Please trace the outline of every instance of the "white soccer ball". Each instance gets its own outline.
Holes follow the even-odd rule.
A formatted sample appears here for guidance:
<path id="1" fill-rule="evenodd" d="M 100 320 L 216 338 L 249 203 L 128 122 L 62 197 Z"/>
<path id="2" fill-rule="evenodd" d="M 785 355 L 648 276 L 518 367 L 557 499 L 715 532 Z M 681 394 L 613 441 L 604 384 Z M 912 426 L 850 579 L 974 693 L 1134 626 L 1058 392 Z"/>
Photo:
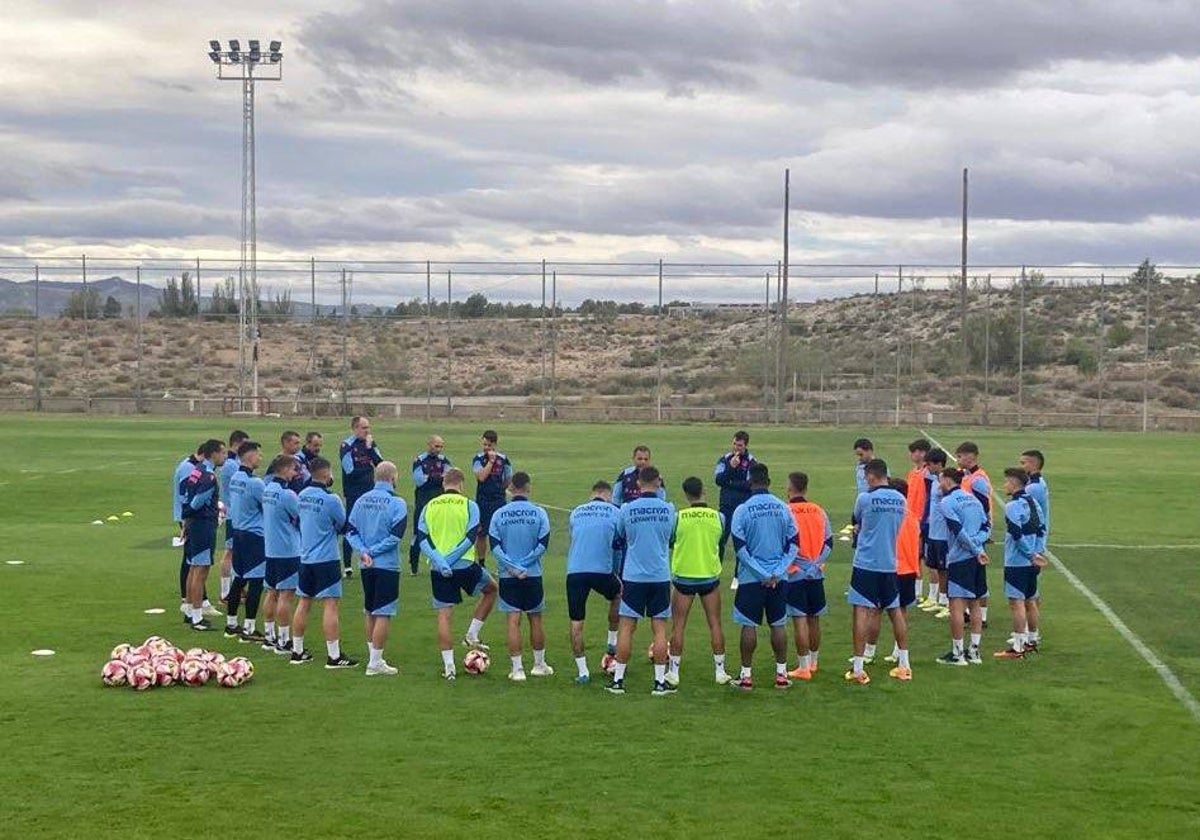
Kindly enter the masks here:
<path id="1" fill-rule="evenodd" d="M 151 657 L 141 648 L 130 648 L 124 652 L 121 659 L 128 668 L 132 668 L 141 665 L 149 665 L 151 661 Z"/>
<path id="2" fill-rule="evenodd" d="M 229 688 L 236 688 L 243 684 L 243 670 L 241 666 L 233 661 L 226 661 L 219 666 L 216 672 L 217 683 L 222 687 Z"/>
<path id="3" fill-rule="evenodd" d="M 112 687 L 117 687 L 126 685 L 128 681 L 128 670 L 125 664 L 119 659 L 112 659 L 103 666 L 101 674 L 102 681 L 104 685 Z"/>
<path id="4" fill-rule="evenodd" d="M 185 659 L 181 666 L 180 671 L 181 680 L 185 685 L 193 687 L 203 686 L 209 681 L 211 674 L 207 662 L 199 658 L 190 657 Z"/>
<path id="5" fill-rule="evenodd" d="M 172 685 L 178 681 L 180 676 L 179 664 L 172 655 L 161 655 L 152 660 L 152 664 L 155 674 L 155 681 L 157 685 L 165 687 Z"/>
<path id="6" fill-rule="evenodd" d="M 154 686 L 156 681 L 155 669 L 147 660 L 130 667 L 127 670 L 129 686 L 135 690 L 140 691 L 148 690 Z"/>
<path id="7" fill-rule="evenodd" d="M 124 661 L 126 654 L 130 652 L 133 648 L 129 643 L 122 643 L 115 646 L 110 653 L 110 660 L 120 660 Z"/>
<path id="8" fill-rule="evenodd" d="M 605 673 L 611 675 L 615 672 L 615 667 L 617 663 L 616 657 L 606 652 L 601 659 L 600 664 L 601 670 Z"/>
<path id="9" fill-rule="evenodd" d="M 478 650 L 471 650 L 464 656 L 463 663 L 464 669 L 468 674 L 479 675 L 487 671 L 490 664 L 490 657 L 486 652 Z"/>
<path id="10" fill-rule="evenodd" d="M 238 667 L 242 684 L 253 679 L 254 673 L 254 667 L 252 662 L 248 658 L 239 656 L 228 660 L 228 664 Z"/>

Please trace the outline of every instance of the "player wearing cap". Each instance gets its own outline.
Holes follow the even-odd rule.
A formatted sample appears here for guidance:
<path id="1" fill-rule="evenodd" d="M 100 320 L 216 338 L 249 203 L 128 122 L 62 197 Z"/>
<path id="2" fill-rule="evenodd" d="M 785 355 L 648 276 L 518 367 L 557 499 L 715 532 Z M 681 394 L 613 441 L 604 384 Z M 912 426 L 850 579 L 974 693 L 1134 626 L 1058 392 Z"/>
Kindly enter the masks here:
<path id="1" fill-rule="evenodd" d="M 369 655 L 369 661 L 365 672 L 367 676 L 396 676 L 399 670 L 386 662 L 384 655 L 391 619 L 397 614 L 400 584 L 399 547 L 407 525 L 407 505 L 395 492 L 398 473 L 396 465 L 389 461 L 381 461 L 374 469 L 375 484 L 371 490 L 360 496 L 349 515 L 346 535 L 353 548 L 360 556 L 360 575 L 363 586 L 365 626 Z"/>

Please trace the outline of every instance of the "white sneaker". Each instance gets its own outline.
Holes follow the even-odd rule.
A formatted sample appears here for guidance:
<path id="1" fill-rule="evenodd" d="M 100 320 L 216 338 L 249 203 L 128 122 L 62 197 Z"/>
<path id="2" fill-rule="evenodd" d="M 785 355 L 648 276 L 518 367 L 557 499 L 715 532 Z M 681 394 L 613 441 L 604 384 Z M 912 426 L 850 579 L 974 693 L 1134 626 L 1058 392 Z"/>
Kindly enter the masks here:
<path id="1" fill-rule="evenodd" d="M 203 607 L 202 610 L 203 616 L 211 618 L 221 617 L 225 614 L 210 604 Z"/>
<path id="2" fill-rule="evenodd" d="M 678 671 L 672 671 L 668 670 L 664 676 L 664 681 L 669 685 L 673 687 L 678 687 L 680 680 Z"/>
<path id="3" fill-rule="evenodd" d="M 968 663 L 976 665 L 982 665 L 982 658 L 980 652 L 980 648 L 977 646 L 969 646 L 966 656 Z"/>
<path id="4" fill-rule="evenodd" d="M 389 676 L 394 676 L 398 675 L 398 669 L 384 662 L 377 666 L 372 666 L 368 665 L 365 672 L 367 677 L 380 675 Z"/>
<path id="5" fill-rule="evenodd" d="M 190 605 L 186 602 L 181 601 L 179 607 L 180 612 L 185 615 L 188 615 L 190 610 Z"/>
<path id="6" fill-rule="evenodd" d="M 444 670 L 443 678 L 448 681 L 456 681 L 456 672 L 454 669 Z"/>
<path id="7" fill-rule="evenodd" d="M 530 672 L 534 677 L 543 677 L 552 676 L 554 673 L 554 669 L 548 664 L 547 663 L 533 665 Z"/>
<path id="8" fill-rule="evenodd" d="M 490 647 L 477 638 L 472 638 L 468 636 L 464 636 L 462 640 L 463 646 L 484 652 L 490 652 Z"/>
<path id="9" fill-rule="evenodd" d="M 730 674 L 723 670 L 715 673 L 715 681 L 717 685 L 727 685 L 733 680 Z"/>
<path id="10" fill-rule="evenodd" d="M 515 682 L 525 682 L 527 678 L 525 671 L 522 670 L 518 671 L 510 671 L 508 675 L 508 679 Z"/>

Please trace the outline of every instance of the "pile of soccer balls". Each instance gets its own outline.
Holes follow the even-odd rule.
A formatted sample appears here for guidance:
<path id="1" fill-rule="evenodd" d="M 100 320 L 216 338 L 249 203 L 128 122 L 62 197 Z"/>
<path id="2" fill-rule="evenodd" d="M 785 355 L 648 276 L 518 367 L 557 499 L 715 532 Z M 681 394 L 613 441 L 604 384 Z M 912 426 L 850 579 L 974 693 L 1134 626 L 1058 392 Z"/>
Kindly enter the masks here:
<path id="1" fill-rule="evenodd" d="M 255 673 L 252 662 L 243 656 L 227 659 L 218 652 L 194 648 L 184 651 L 159 636 L 151 636 L 138 646 L 122 643 L 112 650 L 109 661 L 101 669 L 102 684 L 112 687 L 128 686 L 138 691 L 180 684 L 192 687 L 202 686 L 213 680 L 221 687 L 236 688 L 250 681 Z"/>

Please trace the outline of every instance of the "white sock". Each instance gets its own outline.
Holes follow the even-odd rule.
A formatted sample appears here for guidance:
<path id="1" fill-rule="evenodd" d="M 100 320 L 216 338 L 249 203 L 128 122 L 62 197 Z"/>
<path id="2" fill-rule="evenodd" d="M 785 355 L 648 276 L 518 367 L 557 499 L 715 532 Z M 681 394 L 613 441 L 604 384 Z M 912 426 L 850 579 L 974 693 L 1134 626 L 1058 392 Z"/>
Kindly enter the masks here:
<path id="1" fill-rule="evenodd" d="M 664 681 L 666 668 L 667 665 L 655 663 L 654 666 L 654 678 L 656 683 Z"/>
<path id="2" fill-rule="evenodd" d="M 937 583 L 930 583 L 929 590 L 928 600 L 938 602 L 939 600 L 939 588 Z"/>
<path id="3" fill-rule="evenodd" d="M 524 672 L 522 655 L 518 654 L 510 657 L 511 661 L 511 669 L 513 673 Z"/>
<path id="4" fill-rule="evenodd" d="M 801 670 L 807 670 L 810 668 L 811 658 L 811 654 L 807 654 L 802 656 L 798 656 L 797 664 L 797 668 Z"/>
<path id="5" fill-rule="evenodd" d="M 910 668 L 909 651 L 906 649 L 898 649 L 897 654 L 898 666 L 906 669 Z"/>
<path id="6" fill-rule="evenodd" d="M 1040 640 L 1040 630 L 1029 630 L 1026 635 L 1026 638 L 1028 642 L 1038 643 Z"/>
<path id="7" fill-rule="evenodd" d="M 671 672 L 678 673 L 681 661 L 681 656 L 673 655 L 669 655 L 669 668 Z"/>
<path id="8" fill-rule="evenodd" d="M 336 660 L 341 657 L 340 646 L 340 640 L 335 639 L 331 641 L 326 641 L 327 652 L 330 659 Z"/>
<path id="9" fill-rule="evenodd" d="M 251 633 L 255 631 L 256 619 L 245 618 L 243 623 L 244 631 L 247 633 Z"/>
<path id="10" fill-rule="evenodd" d="M 545 666 L 545 648 L 539 650 L 537 649 L 533 650 L 534 664 L 536 666 Z"/>
<path id="11" fill-rule="evenodd" d="M 617 643 L 617 638 L 618 634 L 616 630 L 609 630 L 607 633 L 607 646 L 614 649 Z"/>
<path id="12" fill-rule="evenodd" d="M 980 646 L 982 638 L 982 634 L 970 633 L 970 641 L 971 647 L 976 648 Z"/>
<path id="13" fill-rule="evenodd" d="M 472 617 L 467 634 L 467 638 L 473 640 L 478 640 L 480 632 L 483 626 L 483 622 Z"/>
<path id="14" fill-rule="evenodd" d="M 204 617 L 202 607 L 189 607 L 191 618 L 193 623 L 198 623 L 202 621 Z"/>
<path id="15" fill-rule="evenodd" d="M 952 639 L 952 649 L 953 653 L 957 656 L 961 656 L 963 653 L 963 641 L 960 637 L 959 639 Z"/>
<path id="16" fill-rule="evenodd" d="M 899 656 L 900 650 L 897 643 L 894 643 L 892 654 L 891 653 L 892 658 L 898 658 Z"/>
<path id="17" fill-rule="evenodd" d="M 232 580 L 232 576 L 220 576 L 220 596 L 221 600 L 226 600 L 230 591 Z"/>
<path id="18" fill-rule="evenodd" d="M 584 656 L 575 657 L 575 663 L 576 663 L 579 676 L 588 676 L 589 674 L 586 657 Z"/>
<path id="19" fill-rule="evenodd" d="M 444 672 L 449 673 L 455 671 L 455 666 L 453 650 L 442 650 L 441 653 L 444 666 Z"/>
<path id="20" fill-rule="evenodd" d="M 373 645 L 369 645 L 369 667 L 380 667 L 383 663 L 383 659 L 382 650 L 374 647 Z"/>
<path id="21" fill-rule="evenodd" d="M 854 656 L 852 660 L 852 665 L 853 673 L 857 675 L 863 672 L 864 656 Z"/>
<path id="22" fill-rule="evenodd" d="M 302 653 L 304 649 L 303 635 L 292 636 L 292 648 L 295 653 Z"/>
<path id="23" fill-rule="evenodd" d="M 237 618 L 236 614 L 232 615 L 226 615 L 226 624 L 227 628 L 237 629 Z"/>
<path id="24" fill-rule="evenodd" d="M 280 644 L 285 645 L 289 643 L 290 639 L 290 627 L 286 626 L 280 626 L 277 631 L 277 642 Z"/>
<path id="25" fill-rule="evenodd" d="M 819 659 L 819 651 L 815 649 L 811 649 L 809 654 L 810 660 L 810 667 L 817 667 Z"/>
<path id="26" fill-rule="evenodd" d="M 211 603 L 209 599 L 204 599 L 202 603 L 202 608 L 211 608 Z"/>
<path id="27" fill-rule="evenodd" d="M 866 658 L 873 658 L 876 654 L 876 644 L 866 644 L 865 647 L 863 656 Z"/>
<path id="28" fill-rule="evenodd" d="M 981 613 L 982 621 L 986 622 L 988 619 L 988 607 L 984 606 L 981 609 Z"/>
<path id="29" fill-rule="evenodd" d="M 1012 649 L 1018 652 L 1023 652 L 1025 644 L 1025 633 L 1015 633 L 1012 644 Z"/>
<path id="30" fill-rule="evenodd" d="M 948 595 L 945 593 L 941 593 L 938 597 L 938 602 L 939 606 L 948 607 L 949 603 Z"/>
<path id="31" fill-rule="evenodd" d="M 626 668 L 626 664 L 624 663 L 617 662 L 614 667 L 614 681 L 620 682 L 624 679 Z"/>
<path id="32" fill-rule="evenodd" d="M 751 668 L 743 665 L 740 669 L 739 676 L 740 679 L 751 679 L 752 675 Z"/>
<path id="33" fill-rule="evenodd" d="M 715 668 L 718 672 L 724 672 L 726 667 L 726 658 L 725 654 L 715 654 L 713 656 Z"/>
<path id="34" fill-rule="evenodd" d="M 276 634 L 274 621 L 264 621 L 264 635 L 269 640 L 273 640 Z"/>
<path id="35" fill-rule="evenodd" d="M 785 662 L 776 662 L 776 670 L 777 676 L 786 676 L 787 670 L 786 660 Z"/>

